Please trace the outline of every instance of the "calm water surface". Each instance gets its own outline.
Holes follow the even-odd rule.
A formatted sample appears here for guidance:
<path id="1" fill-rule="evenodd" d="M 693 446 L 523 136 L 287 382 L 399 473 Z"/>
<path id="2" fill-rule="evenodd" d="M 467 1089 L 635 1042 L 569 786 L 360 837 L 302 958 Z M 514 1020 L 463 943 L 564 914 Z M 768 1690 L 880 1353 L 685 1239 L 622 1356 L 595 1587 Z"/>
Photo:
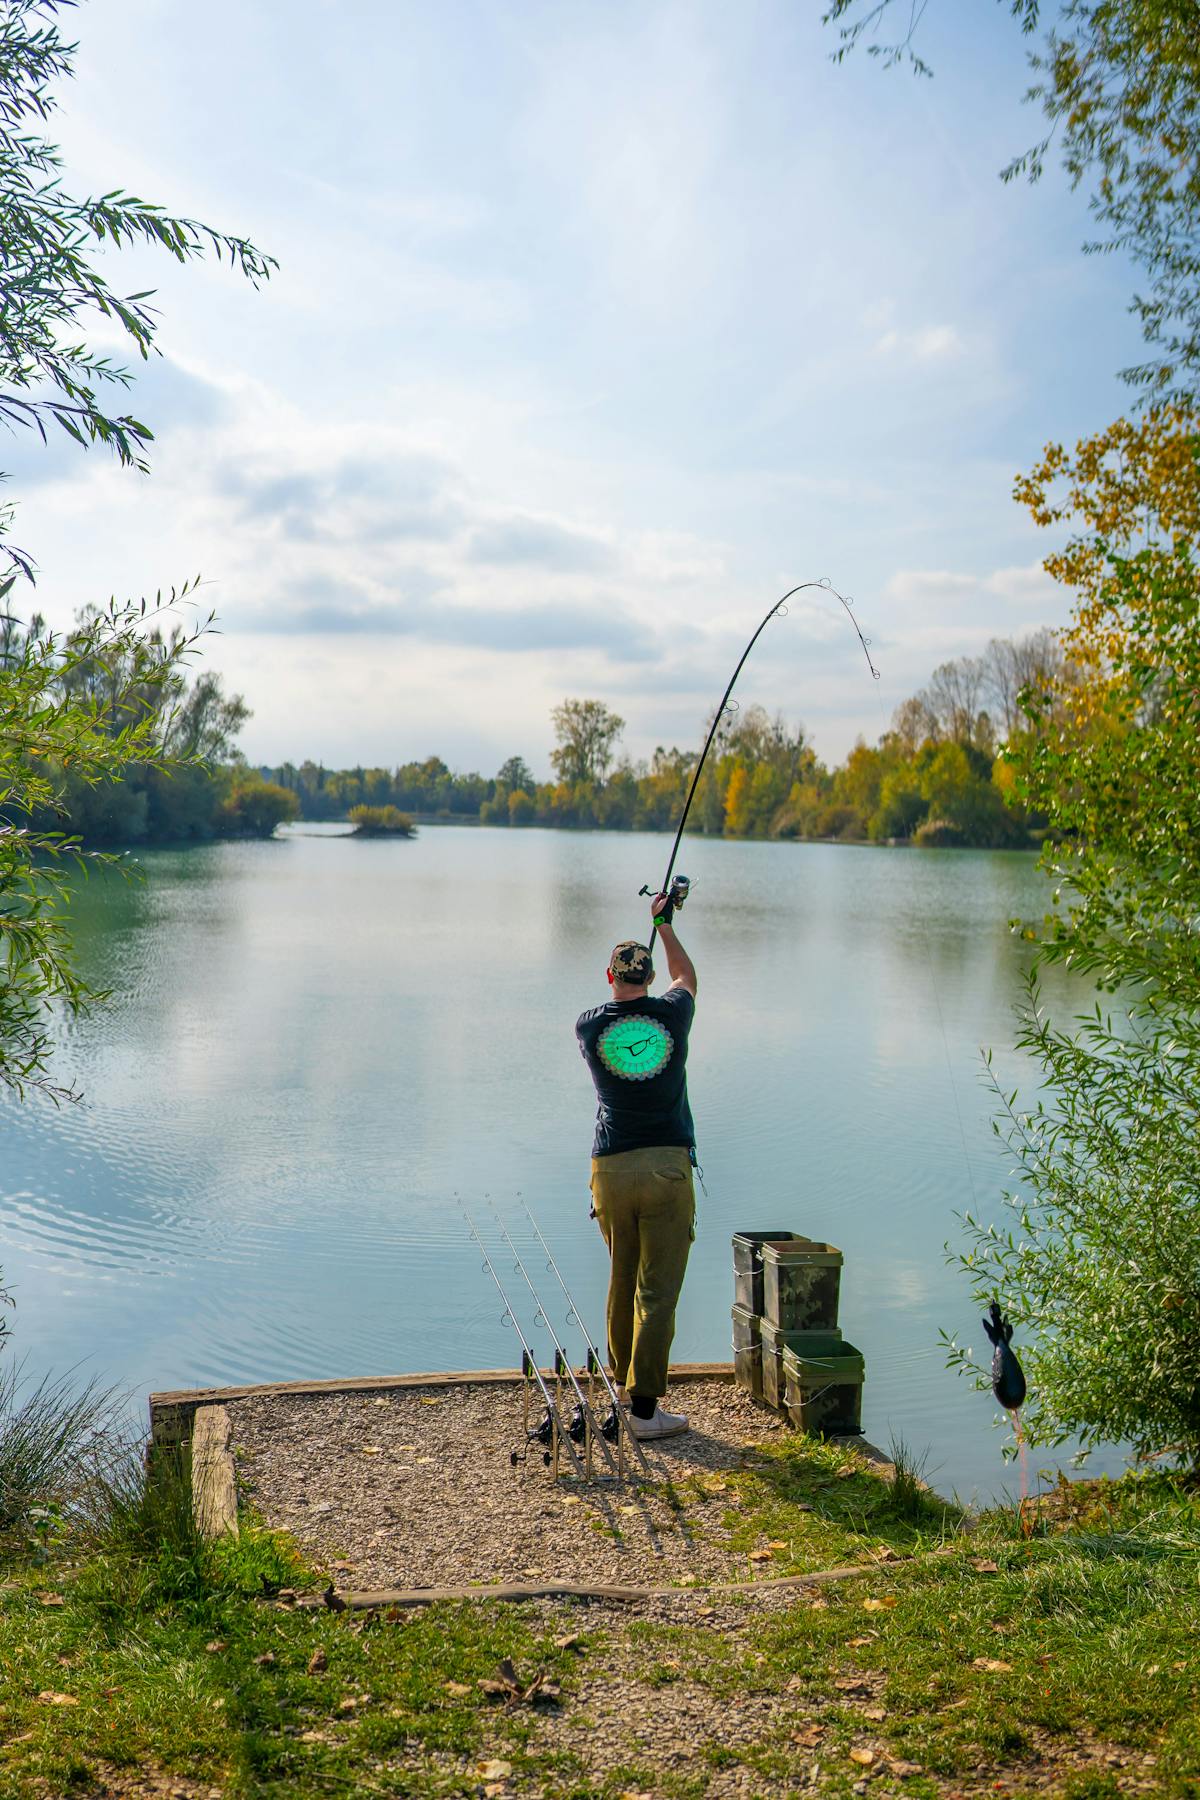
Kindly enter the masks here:
<path id="1" fill-rule="evenodd" d="M 310 826 L 279 841 L 146 855 L 142 883 L 94 877 L 75 898 L 75 923 L 88 975 L 115 995 L 101 1015 L 63 1030 L 59 1068 L 87 1093 L 84 1107 L 0 1106 L 0 1262 L 17 1293 L 16 1340 L 31 1370 L 74 1365 L 134 1389 L 514 1364 L 516 1343 L 465 1233 L 456 1193 L 485 1217 L 489 1195 L 523 1243 L 522 1193 L 555 1248 L 585 1316 L 602 1323 L 606 1257 L 587 1209 L 592 1090 L 572 1037 L 577 1012 L 605 997 L 604 967 L 612 942 L 645 928 L 638 886 L 660 875 L 667 842 L 651 836 L 431 828 L 411 842 L 358 841 Z M 964 1206 L 995 1210 L 1007 1163 L 991 1132 L 979 1047 L 993 1045 L 1004 1077 L 1017 1072 L 1007 1046 L 1024 957 L 1006 922 L 1044 910 L 1042 883 L 1029 856 L 697 841 L 681 859 L 696 887 L 680 926 L 701 978 L 689 1073 L 706 1187 L 675 1343 L 679 1360 L 729 1356 L 732 1230 L 785 1225 L 843 1248 L 842 1329 L 867 1355 L 866 1433 L 929 1453 L 929 1474 L 965 1496 L 1015 1487 L 990 1403 L 945 1368 L 938 1327 L 980 1346 L 977 1314 L 942 1250 Z"/>

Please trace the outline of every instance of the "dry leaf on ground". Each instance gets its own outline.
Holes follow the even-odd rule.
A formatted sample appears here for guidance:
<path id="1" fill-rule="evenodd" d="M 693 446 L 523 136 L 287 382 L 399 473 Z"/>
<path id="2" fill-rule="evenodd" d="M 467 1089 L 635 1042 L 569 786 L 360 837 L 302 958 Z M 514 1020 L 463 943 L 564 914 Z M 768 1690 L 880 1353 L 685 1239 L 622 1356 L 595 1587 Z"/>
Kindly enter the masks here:
<path id="1" fill-rule="evenodd" d="M 862 1605 L 864 1611 L 873 1612 L 894 1608 L 897 1604 L 897 1598 L 893 1595 L 889 1595 L 878 1598 L 870 1597 L 863 1600 Z"/>
<path id="2" fill-rule="evenodd" d="M 327 1655 L 323 1648 L 318 1646 L 312 1653 L 307 1665 L 307 1673 L 312 1675 L 324 1672 L 327 1668 Z"/>
<path id="3" fill-rule="evenodd" d="M 50 1690 L 42 1690 L 37 1697 L 39 1702 L 46 1705 L 65 1706 L 73 1706 L 79 1703 L 77 1697 L 69 1694 L 57 1692 Z"/>
<path id="4" fill-rule="evenodd" d="M 444 1691 L 453 1698 L 464 1698 L 470 1695 L 472 1691 L 470 1685 L 449 1679 L 444 1685 Z"/>
<path id="5" fill-rule="evenodd" d="M 995 1673 L 1011 1672 L 1012 1665 L 1006 1661 L 982 1656 L 973 1659 L 972 1667 L 983 1671 Z"/>
<path id="6" fill-rule="evenodd" d="M 995 1561 L 983 1558 L 971 1559 L 971 1566 L 975 1572 L 983 1574 L 999 1574 L 999 1566 Z"/>
<path id="7" fill-rule="evenodd" d="M 876 1752 L 863 1747 L 853 1747 L 849 1752 L 850 1759 L 862 1767 L 870 1767 L 876 1760 Z"/>

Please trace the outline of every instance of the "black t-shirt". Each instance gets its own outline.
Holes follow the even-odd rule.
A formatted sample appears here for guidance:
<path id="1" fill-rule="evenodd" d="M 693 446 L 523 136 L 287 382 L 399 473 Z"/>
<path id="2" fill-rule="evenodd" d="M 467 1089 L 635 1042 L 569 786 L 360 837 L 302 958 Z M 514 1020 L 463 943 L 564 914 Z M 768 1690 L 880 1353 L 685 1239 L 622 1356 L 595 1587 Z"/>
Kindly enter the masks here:
<path id="1" fill-rule="evenodd" d="M 593 1156 L 600 1157 L 643 1147 L 694 1146 L 695 1137 L 686 1084 L 687 1046 L 695 1008 L 695 998 L 683 987 L 671 987 L 664 995 L 609 1003 L 581 1014 L 575 1032 L 596 1088 L 598 1107 Z"/>

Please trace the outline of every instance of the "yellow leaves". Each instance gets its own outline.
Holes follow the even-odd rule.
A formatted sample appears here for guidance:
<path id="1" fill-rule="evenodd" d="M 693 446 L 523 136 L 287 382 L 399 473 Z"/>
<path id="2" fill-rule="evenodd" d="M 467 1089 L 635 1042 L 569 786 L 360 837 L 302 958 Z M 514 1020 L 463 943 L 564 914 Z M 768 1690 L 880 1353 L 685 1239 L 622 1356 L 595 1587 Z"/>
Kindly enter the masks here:
<path id="1" fill-rule="evenodd" d="M 895 1608 L 898 1603 L 896 1595 L 887 1595 L 880 1597 L 868 1597 L 862 1601 L 862 1609 L 868 1612 L 877 1612 L 889 1609 Z"/>
<path id="2" fill-rule="evenodd" d="M 1015 482 L 1014 496 L 1042 527 L 1069 520 L 1077 534 L 1044 561 L 1048 574 L 1076 593 L 1075 614 L 1065 641 L 1069 654 L 1095 677 L 1114 665 L 1123 668 L 1137 645 L 1133 635 L 1151 621 L 1150 647 L 1162 651 L 1164 610 L 1182 582 L 1192 588 L 1196 577 L 1187 570 L 1186 550 L 1200 538 L 1200 470 L 1196 454 L 1200 416 L 1177 404 L 1153 407 L 1135 421 L 1123 418 L 1066 452 L 1061 445 L 1049 445 L 1032 471 Z M 1070 692 L 1060 680 L 1058 691 L 1066 699 Z"/>
<path id="3" fill-rule="evenodd" d="M 867 1747 L 851 1747 L 849 1754 L 850 1760 L 865 1768 L 873 1765 L 877 1759 L 876 1752 Z"/>
<path id="4" fill-rule="evenodd" d="M 792 1741 L 806 1747 L 814 1747 L 822 1741 L 826 1734 L 826 1728 L 814 1722 L 801 1727 L 792 1734 Z"/>

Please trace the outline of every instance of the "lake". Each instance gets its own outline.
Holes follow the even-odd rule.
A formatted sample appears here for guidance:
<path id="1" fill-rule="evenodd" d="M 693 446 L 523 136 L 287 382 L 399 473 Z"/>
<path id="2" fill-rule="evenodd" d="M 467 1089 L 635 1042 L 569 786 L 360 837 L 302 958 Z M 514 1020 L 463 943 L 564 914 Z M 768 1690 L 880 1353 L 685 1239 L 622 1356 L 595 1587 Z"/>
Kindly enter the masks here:
<path id="1" fill-rule="evenodd" d="M 143 1395 L 154 1388 L 516 1364 L 519 1348 L 464 1226 L 458 1195 L 486 1223 L 494 1204 L 527 1246 L 521 1194 L 548 1236 L 584 1316 L 602 1329 L 606 1258 L 587 1206 L 593 1092 L 572 1036 L 576 1014 L 606 997 L 605 960 L 614 941 L 646 931 L 640 885 L 660 879 L 670 841 L 656 836 L 435 827 L 411 841 L 359 840 L 310 825 L 269 841 L 145 854 L 135 884 L 107 874 L 79 885 L 73 917 L 85 971 L 114 997 L 94 1018 L 61 1026 L 58 1071 L 84 1090 L 82 1106 L 0 1103 L 0 1264 L 17 1297 L 14 1348 L 32 1371 L 73 1366 Z M 894 1433 L 927 1459 L 930 1479 L 967 1497 L 1014 1489 L 991 1399 L 945 1368 L 939 1326 L 981 1348 L 977 1311 L 942 1250 L 965 1206 L 996 1215 L 1008 1161 L 993 1135 L 979 1049 L 992 1045 L 1003 1079 L 1015 1079 L 1011 1016 L 1027 954 L 1006 921 L 1043 912 L 1046 889 L 1030 855 L 695 840 L 679 859 L 695 885 L 679 929 L 701 977 L 689 1077 L 705 1183 L 674 1353 L 680 1361 L 729 1358 L 732 1231 L 783 1225 L 843 1248 L 842 1327 L 867 1358 L 864 1429 L 885 1448 Z"/>

